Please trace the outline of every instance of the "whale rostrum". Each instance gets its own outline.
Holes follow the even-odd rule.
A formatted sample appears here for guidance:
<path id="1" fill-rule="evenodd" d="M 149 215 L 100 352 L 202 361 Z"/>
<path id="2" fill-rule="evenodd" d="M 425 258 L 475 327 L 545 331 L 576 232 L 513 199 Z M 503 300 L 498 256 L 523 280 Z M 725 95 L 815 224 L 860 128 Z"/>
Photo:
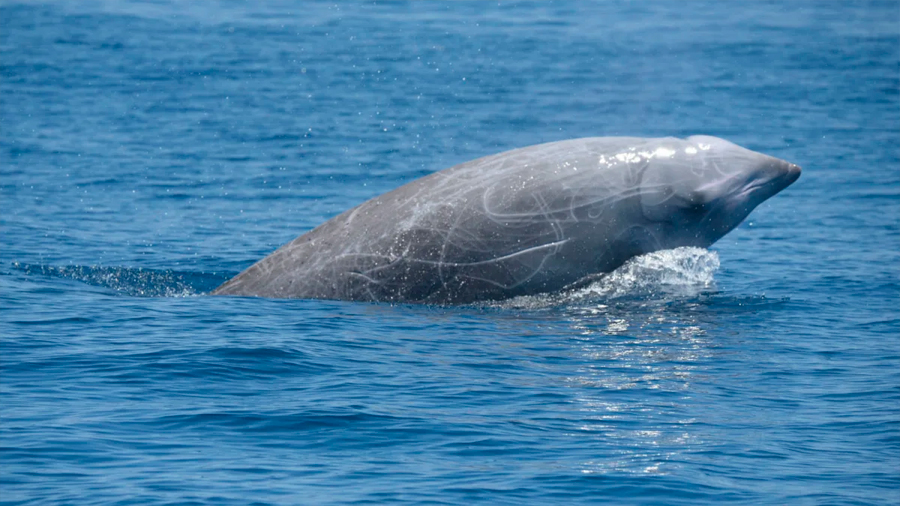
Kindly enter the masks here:
<path id="1" fill-rule="evenodd" d="M 459 304 L 555 291 L 591 276 L 612 271 L 632 257 L 658 250 L 686 246 L 707 247 L 741 223 L 756 206 L 796 181 L 802 171 L 797 165 L 737 146 L 717 137 L 693 136 L 686 139 L 662 138 L 606 137 L 574 139 L 526 147 L 477 159 L 425 176 L 350 209 L 283 246 L 211 292 L 215 295 Z"/>

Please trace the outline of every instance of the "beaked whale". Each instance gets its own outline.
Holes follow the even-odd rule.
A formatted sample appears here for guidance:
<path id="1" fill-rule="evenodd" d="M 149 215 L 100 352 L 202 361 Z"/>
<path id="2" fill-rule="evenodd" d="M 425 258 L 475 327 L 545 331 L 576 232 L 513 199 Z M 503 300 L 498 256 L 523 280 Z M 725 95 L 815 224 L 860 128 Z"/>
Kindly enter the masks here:
<path id="1" fill-rule="evenodd" d="M 531 146 L 477 159 L 425 176 L 352 208 L 283 246 L 211 292 L 215 295 L 459 304 L 554 291 L 577 284 L 581 280 L 614 270 L 635 255 L 684 246 L 708 247 L 742 222 L 756 206 L 793 183 L 800 175 L 800 167 L 712 136 L 693 136 L 686 139 L 615 137 L 583 138 Z"/>

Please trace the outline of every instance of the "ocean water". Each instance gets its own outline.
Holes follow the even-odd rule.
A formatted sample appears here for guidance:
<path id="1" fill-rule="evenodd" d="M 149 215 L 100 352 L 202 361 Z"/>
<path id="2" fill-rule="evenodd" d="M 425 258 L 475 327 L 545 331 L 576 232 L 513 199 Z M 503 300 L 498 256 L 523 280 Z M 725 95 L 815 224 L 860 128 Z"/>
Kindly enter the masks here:
<path id="1" fill-rule="evenodd" d="M 372 2 L 16 2 L 0 2 L 0 504 L 484 504 L 847 505 L 900 504 L 900 4 L 896 2 Z M 464 307 L 211 297 L 203 294 L 276 248 L 341 211 L 422 175 L 488 154 L 547 141 L 602 135 L 683 136 L 712 134 L 804 166 L 802 179 L 766 203 L 710 250 L 682 249 L 639 258 L 584 290 Z"/>

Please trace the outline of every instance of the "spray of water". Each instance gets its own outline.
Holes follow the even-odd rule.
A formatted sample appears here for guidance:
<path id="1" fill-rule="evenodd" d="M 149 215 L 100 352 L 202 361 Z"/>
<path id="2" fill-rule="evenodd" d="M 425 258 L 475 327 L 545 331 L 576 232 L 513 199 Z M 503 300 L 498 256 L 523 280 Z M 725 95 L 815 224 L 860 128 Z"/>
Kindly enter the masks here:
<path id="1" fill-rule="evenodd" d="M 580 305 L 626 298 L 655 298 L 691 297 L 714 288 L 714 276 L 721 264 L 716 252 L 692 246 L 655 252 L 633 258 L 613 272 L 594 277 L 589 283 L 579 283 L 580 287 L 557 293 L 519 297 L 494 304 L 500 307 L 530 309 L 559 306 Z"/>
<path id="2" fill-rule="evenodd" d="M 30 276 L 34 275 L 75 280 L 86 284 L 108 288 L 119 294 L 143 297 L 184 297 L 201 294 L 212 289 L 226 277 L 221 275 L 169 270 L 159 270 L 139 268 L 91 266 L 54 266 L 27 264 L 16 262 L 11 267 Z"/>
<path id="3" fill-rule="evenodd" d="M 693 296 L 713 286 L 715 273 L 720 266 L 717 253 L 700 248 L 686 247 L 655 252 L 632 259 L 613 272 L 599 276 L 589 282 L 579 283 L 576 288 L 555 293 L 520 297 L 487 305 L 495 307 L 536 309 L 546 307 L 590 304 L 594 301 L 606 301 L 630 297 L 681 296 Z M 206 293 L 226 279 L 228 274 L 189 272 L 118 267 L 80 266 L 51 266 L 17 263 L 12 264 L 14 269 L 26 274 L 68 279 L 111 289 L 123 295 L 158 297 L 183 297 Z"/>

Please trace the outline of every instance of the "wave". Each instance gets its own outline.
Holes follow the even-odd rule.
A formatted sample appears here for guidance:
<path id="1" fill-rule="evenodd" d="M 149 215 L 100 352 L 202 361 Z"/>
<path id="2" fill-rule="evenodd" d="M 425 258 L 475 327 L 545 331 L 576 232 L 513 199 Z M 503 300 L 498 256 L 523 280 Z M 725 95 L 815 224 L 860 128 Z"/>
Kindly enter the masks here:
<path id="1" fill-rule="evenodd" d="M 489 304 L 496 307 L 532 309 L 555 306 L 579 304 L 628 297 L 679 296 L 693 296 L 714 287 L 714 275 L 720 265 L 717 253 L 699 248 L 685 247 L 655 252 L 631 259 L 613 272 L 596 276 L 579 283 L 576 288 L 555 293 L 524 296 Z M 85 266 L 50 266 L 14 262 L 11 267 L 25 274 L 75 280 L 91 285 L 107 288 L 124 295 L 143 297 L 183 297 L 206 294 L 234 275 L 234 273 L 213 273 L 121 267 Z"/>
<path id="2" fill-rule="evenodd" d="M 143 297 L 185 297 L 207 293 L 232 276 L 232 273 L 210 273 L 169 270 L 160 270 L 140 268 L 91 266 L 55 266 L 39 265 L 14 262 L 12 267 L 28 276 L 33 275 L 74 280 L 95 286 L 107 288 L 124 295 Z"/>

